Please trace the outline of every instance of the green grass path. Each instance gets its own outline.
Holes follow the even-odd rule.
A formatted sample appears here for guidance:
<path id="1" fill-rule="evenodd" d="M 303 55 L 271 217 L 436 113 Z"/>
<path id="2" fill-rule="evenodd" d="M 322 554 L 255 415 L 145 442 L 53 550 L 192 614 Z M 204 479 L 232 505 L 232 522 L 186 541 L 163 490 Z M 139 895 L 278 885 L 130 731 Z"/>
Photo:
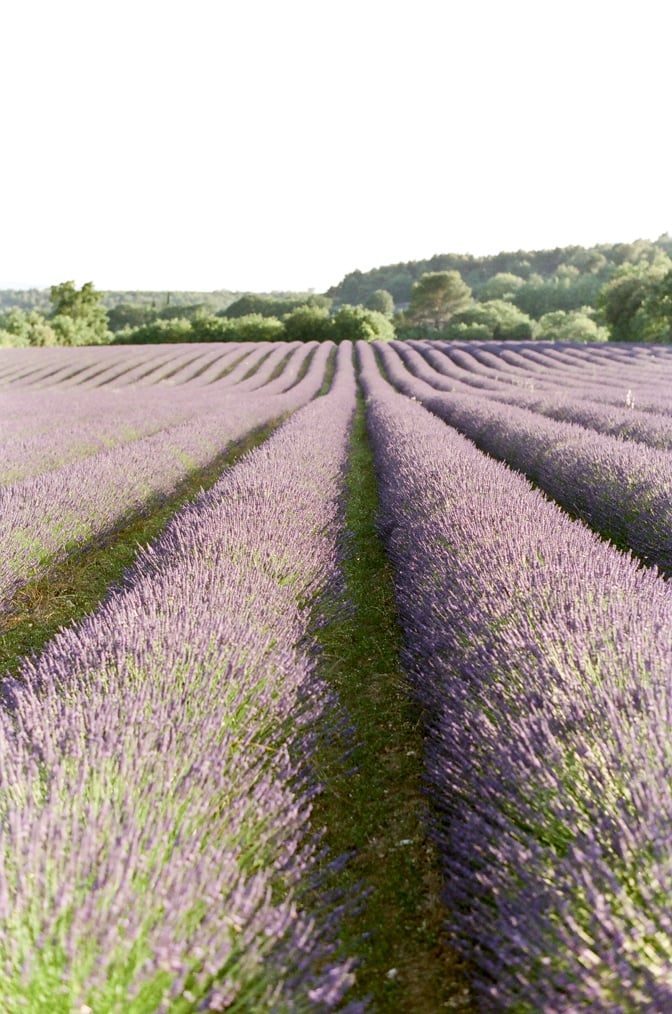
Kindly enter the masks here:
<path id="1" fill-rule="evenodd" d="M 327 827 L 325 842 L 333 854 L 356 851 L 344 872 L 342 888 L 354 890 L 360 880 L 373 889 L 361 912 L 342 927 L 345 953 L 357 953 L 363 960 L 357 974 L 357 995 L 371 997 L 373 1011 L 415 1014 L 434 1014 L 445 1010 L 473 1012 L 462 964 L 446 943 L 442 929 L 441 876 L 436 851 L 424 833 L 423 818 L 426 802 L 421 786 L 423 767 L 423 738 L 420 708 L 410 699 L 400 662 L 401 634 L 397 621 L 391 571 L 375 527 L 378 499 L 372 456 L 367 437 L 364 404 L 360 397 L 354 425 L 348 481 L 347 521 L 351 542 L 345 569 L 346 597 L 353 607 L 349 616 L 340 614 L 317 634 L 323 649 L 322 673 L 338 695 L 356 729 L 356 746 L 350 761 L 356 772 L 343 774 L 336 746 L 330 758 L 325 752 L 320 776 L 327 787 L 315 804 L 315 825 Z"/>

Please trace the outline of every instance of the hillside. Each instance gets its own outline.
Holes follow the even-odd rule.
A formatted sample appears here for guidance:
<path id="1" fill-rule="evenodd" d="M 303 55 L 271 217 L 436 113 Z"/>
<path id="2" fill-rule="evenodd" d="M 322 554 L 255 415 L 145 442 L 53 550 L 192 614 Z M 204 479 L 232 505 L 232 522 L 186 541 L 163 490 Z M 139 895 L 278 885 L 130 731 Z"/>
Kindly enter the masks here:
<path id="1" fill-rule="evenodd" d="M 652 263 L 661 256 L 672 256 L 672 237 L 665 233 L 655 241 L 644 240 L 585 248 L 581 246 L 558 247 L 551 250 L 503 252 L 487 256 L 454 253 L 438 254 L 426 259 L 386 265 L 364 272 L 354 269 L 326 293 L 338 303 L 366 304 L 375 291 L 383 289 L 391 293 L 397 306 L 408 301 L 412 285 L 423 273 L 456 269 L 472 290 L 476 300 L 502 297 L 494 278 L 501 275 L 512 276 L 516 289 L 513 301 L 524 312 L 535 318 L 556 309 L 571 310 L 585 305 L 594 306 L 599 290 L 618 268 L 625 264 Z"/>

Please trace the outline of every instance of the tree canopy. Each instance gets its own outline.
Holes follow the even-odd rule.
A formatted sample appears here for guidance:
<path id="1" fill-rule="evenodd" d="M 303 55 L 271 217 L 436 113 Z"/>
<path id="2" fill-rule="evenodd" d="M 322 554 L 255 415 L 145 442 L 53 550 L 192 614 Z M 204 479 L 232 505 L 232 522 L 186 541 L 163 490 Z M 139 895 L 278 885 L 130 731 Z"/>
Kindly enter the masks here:
<path id="1" fill-rule="evenodd" d="M 653 318 L 660 318 L 659 310 L 654 309 L 656 288 L 672 268 L 672 261 L 664 255 L 652 263 L 624 264 L 601 290 L 597 303 L 600 316 L 609 329 L 611 341 L 636 342 L 655 339 L 650 336 L 660 330 L 659 323 L 653 326 Z"/>
<path id="2" fill-rule="evenodd" d="M 49 346 L 57 344 L 58 340 L 56 333 L 41 313 L 35 310 L 26 311 L 18 307 L 14 307 L 4 314 L 0 314 L 0 346 Z"/>
<path id="3" fill-rule="evenodd" d="M 108 319 L 106 309 L 101 305 L 102 293 L 96 292 L 92 282 L 86 282 L 79 291 L 72 280 L 51 287 L 50 296 L 52 311 L 50 322 L 58 337 L 59 344 L 72 345 L 98 344 L 109 341 Z"/>
<path id="4" fill-rule="evenodd" d="M 382 289 L 377 289 L 371 294 L 366 303 L 367 309 L 373 310 L 381 313 L 390 319 L 394 315 L 394 299 L 392 295 L 388 290 Z"/>
<path id="5" fill-rule="evenodd" d="M 406 318 L 412 323 L 429 325 L 438 330 L 441 326 L 447 323 L 453 315 L 467 306 L 471 300 L 471 289 L 466 285 L 458 271 L 426 272 L 413 286 Z"/>
<path id="6" fill-rule="evenodd" d="M 503 299 L 495 299 L 480 303 L 475 303 L 456 314 L 443 332 L 443 336 L 450 339 L 465 340 L 531 340 L 534 336 L 534 321 L 514 305 Z"/>
<path id="7" fill-rule="evenodd" d="M 577 310 L 565 311 L 560 310 L 550 312 L 542 316 L 537 324 L 536 333 L 536 338 L 544 341 L 586 342 L 607 341 L 609 337 L 609 331 L 595 320 L 593 307 L 583 307 Z"/>

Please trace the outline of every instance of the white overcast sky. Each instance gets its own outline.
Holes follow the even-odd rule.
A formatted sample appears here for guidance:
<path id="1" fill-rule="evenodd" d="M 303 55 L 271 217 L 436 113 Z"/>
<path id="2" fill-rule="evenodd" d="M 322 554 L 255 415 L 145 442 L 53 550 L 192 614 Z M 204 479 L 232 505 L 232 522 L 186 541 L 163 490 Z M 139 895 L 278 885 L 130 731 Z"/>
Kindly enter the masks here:
<path id="1" fill-rule="evenodd" d="M 0 15 L 0 288 L 92 281 L 97 289 L 324 290 L 350 271 L 449 252 L 477 254 L 656 238 L 671 228 L 670 44 L 672 16 L 669 0 L 639 0 L 637 4 L 600 0 L 227 0 L 7 0 Z"/>

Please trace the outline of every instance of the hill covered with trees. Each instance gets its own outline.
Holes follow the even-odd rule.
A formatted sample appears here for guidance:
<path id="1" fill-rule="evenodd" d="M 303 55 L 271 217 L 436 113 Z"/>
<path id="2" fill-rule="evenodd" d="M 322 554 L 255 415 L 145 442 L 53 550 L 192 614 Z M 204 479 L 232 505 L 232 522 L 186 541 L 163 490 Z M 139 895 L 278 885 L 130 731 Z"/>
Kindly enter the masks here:
<path id="1" fill-rule="evenodd" d="M 581 246 L 558 247 L 551 250 L 503 252 L 495 255 L 479 256 L 452 253 L 435 255 L 427 259 L 398 263 L 376 268 L 366 272 L 355 270 L 346 275 L 341 282 L 326 291 L 337 302 L 366 304 L 377 290 L 387 290 L 397 306 L 408 303 L 412 286 L 424 273 L 457 270 L 478 301 L 500 297 L 514 289 L 517 302 L 522 310 L 535 318 L 552 309 L 573 309 L 582 304 L 593 304 L 602 285 L 620 268 L 627 265 L 640 266 L 653 263 L 661 257 L 672 258 L 672 237 L 664 233 L 656 242 L 645 240 L 586 248 Z"/>
<path id="2" fill-rule="evenodd" d="M 550 250 L 503 252 L 496 255 L 440 254 L 427 259 L 384 266 L 365 272 L 355 270 L 322 295 L 311 292 L 235 293 L 225 289 L 212 292 L 96 292 L 90 282 L 77 291 L 72 281 L 43 290 L 0 290 L 0 345 L 28 345 L 282 340 L 286 341 L 437 338 L 461 340 L 510 340 L 615 341 L 665 343 L 672 341 L 672 238 L 666 233 L 657 239 L 590 247 L 572 246 Z"/>
<path id="3" fill-rule="evenodd" d="M 515 251 L 480 257 L 468 254 L 440 254 L 424 260 L 392 264 L 364 272 L 355 270 L 327 292 L 337 306 L 341 303 L 357 303 L 371 307 L 387 296 L 398 310 L 395 319 L 399 338 L 427 336 L 458 339 L 536 339 L 588 341 L 603 340 L 666 342 L 672 340 L 672 237 L 665 233 L 655 241 L 646 240 L 590 247 L 572 246 L 539 251 Z M 447 273 L 461 296 L 446 312 L 433 315 L 418 300 L 418 294 Z"/>

